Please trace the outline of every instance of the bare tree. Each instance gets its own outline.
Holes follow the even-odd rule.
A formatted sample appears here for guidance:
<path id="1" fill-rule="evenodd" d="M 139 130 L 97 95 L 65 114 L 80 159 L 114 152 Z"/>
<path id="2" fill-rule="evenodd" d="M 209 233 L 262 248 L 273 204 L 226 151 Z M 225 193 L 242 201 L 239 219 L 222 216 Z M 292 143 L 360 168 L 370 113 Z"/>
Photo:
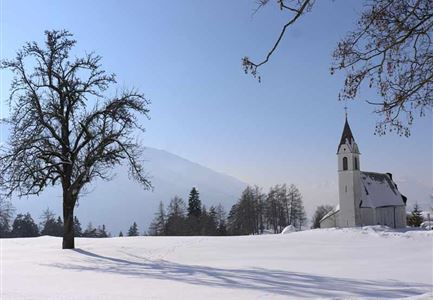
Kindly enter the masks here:
<path id="1" fill-rule="evenodd" d="M 35 42 L 29 42 L 19 51 L 14 59 L 2 61 L 1 68 L 11 70 L 15 76 L 12 82 L 9 102 L 11 115 L 4 120 L 10 129 L 10 136 L 7 144 L 0 149 L 0 186 L 5 196 L 15 194 L 19 196 L 39 195 L 47 185 L 61 184 L 63 195 L 63 212 L 64 226 L 63 249 L 74 248 L 74 208 L 80 194 L 85 186 L 96 178 L 111 179 L 111 169 L 122 161 L 126 161 L 129 165 L 130 175 L 141 183 L 146 189 L 151 187 L 139 159 L 142 148 L 134 138 L 134 133 L 144 130 L 139 124 L 138 115 L 148 116 L 148 100 L 136 90 L 126 90 L 113 97 L 107 97 L 103 95 L 109 87 L 116 83 L 115 74 L 107 74 L 100 66 L 101 57 L 93 53 L 87 54 L 81 58 L 71 58 L 71 49 L 77 44 L 68 31 L 45 31 L 46 41 L 44 47 Z"/>
<path id="2" fill-rule="evenodd" d="M 429 0 L 364 0 L 364 9 L 357 23 L 357 27 L 338 43 L 333 55 L 333 63 L 331 67 L 331 75 L 337 70 L 344 70 L 346 78 L 344 86 L 339 96 L 341 100 L 355 99 L 364 84 L 377 90 L 379 99 L 366 101 L 376 106 L 375 112 L 381 117 L 377 122 L 375 132 L 380 135 L 393 131 L 400 135 L 409 136 L 411 126 L 415 117 L 420 117 L 433 107 L 433 50 L 432 46 L 433 26 L 433 2 Z M 294 24 L 304 13 L 310 10 L 314 4 L 314 0 L 276 0 L 280 9 L 290 14 L 289 21 L 285 24 L 276 41 L 264 60 L 257 63 L 252 62 L 247 56 L 243 58 L 242 63 L 244 71 L 260 79 L 258 68 L 269 61 L 290 25 Z M 267 4 L 270 0 L 259 0 L 259 7 Z"/>

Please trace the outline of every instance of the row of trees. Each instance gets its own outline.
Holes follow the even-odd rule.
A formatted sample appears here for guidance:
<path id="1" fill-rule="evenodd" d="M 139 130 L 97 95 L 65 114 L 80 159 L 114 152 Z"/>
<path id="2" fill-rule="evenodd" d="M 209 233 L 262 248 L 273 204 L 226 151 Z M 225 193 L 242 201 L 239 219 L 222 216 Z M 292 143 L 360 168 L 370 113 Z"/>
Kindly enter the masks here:
<path id="1" fill-rule="evenodd" d="M 292 225 L 300 229 L 306 224 L 306 217 L 302 201 L 302 197 L 296 186 L 276 185 L 270 189 L 269 194 L 264 194 L 259 187 L 247 187 L 243 192 L 238 202 L 232 206 L 228 217 L 222 205 L 212 206 L 207 210 L 205 206 L 201 204 L 198 191 L 194 188 L 190 191 L 188 207 L 183 200 L 177 196 L 172 199 L 166 211 L 162 201 L 148 230 L 149 235 L 233 235 L 260 234 L 267 230 L 271 230 L 275 233 L 280 233 L 285 226 Z"/>
<path id="2" fill-rule="evenodd" d="M 300 230 L 306 223 L 306 216 L 302 201 L 302 197 L 297 187 L 293 184 L 288 187 L 285 185 L 276 185 L 270 189 L 269 194 L 264 194 L 259 187 L 247 187 L 243 192 L 238 202 L 231 207 L 227 222 L 227 227 L 229 234 L 235 235 L 246 234 L 261 234 L 266 230 L 270 230 L 275 233 L 280 233 L 287 225 L 292 225 Z"/>
<path id="3" fill-rule="evenodd" d="M 30 213 L 22 214 L 17 214 L 13 220 L 13 215 L 14 209 L 10 203 L 5 201 L 0 201 L 0 227 L 0 238 L 13 237 L 36 237 L 42 235 L 46 235 L 62 237 L 64 230 L 64 224 L 62 219 L 60 216 L 56 216 L 50 209 L 47 209 L 41 214 L 39 226 L 34 220 Z M 81 223 L 75 215 L 74 220 L 74 230 L 77 237 L 96 237 L 100 238 L 105 237 L 109 237 L 110 235 L 106 230 L 105 225 L 94 227 L 90 222 L 84 231 L 82 228 Z M 4 210 L 3 208 L 8 208 Z"/>
<path id="4" fill-rule="evenodd" d="M 226 235 L 226 213 L 222 205 L 212 206 L 208 209 L 201 202 L 199 194 L 196 188 L 193 188 L 189 195 L 188 204 L 187 206 L 182 198 L 175 196 L 169 203 L 167 210 L 165 210 L 162 202 L 160 203 L 154 219 L 150 225 L 148 234 L 157 236 L 168 235 Z"/>

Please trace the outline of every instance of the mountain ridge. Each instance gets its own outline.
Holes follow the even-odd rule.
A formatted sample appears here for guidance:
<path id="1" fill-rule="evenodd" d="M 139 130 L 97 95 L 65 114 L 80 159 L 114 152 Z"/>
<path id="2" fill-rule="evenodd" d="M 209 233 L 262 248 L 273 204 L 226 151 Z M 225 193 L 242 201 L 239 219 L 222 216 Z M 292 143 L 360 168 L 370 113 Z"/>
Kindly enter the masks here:
<path id="1" fill-rule="evenodd" d="M 247 184 L 234 177 L 202 165 L 165 150 L 151 147 L 146 147 L 143 153 L 144 167 L 154 187 L 152 191 L 146 191 L 136 182 L 128 178 L 127 169 L 124 165 L 113 169 L 113 179 L 109 181 L 97 180 L 87 187 L 88 192 L 81 196 L 75 210 L 75 214 L 81 222 L 84 230 L 90 221 L 95 226 L 105 224 L 108 231 L 116 236 L 121 230 L 125 233 L 133 222 L 137 222 L 141 235 L 146 231 L 161 200 L 166 208 L 171 198 L 178 195 L 186 201 L 192 187 L 196 187 L 200 193 L 201 202 L 207 206 L 222 204 L 228 211 L 238 198 Z M 27 197 L 23 199 L 14 198 L 12 201 L 18 213 L 30 212 L 37 223 L 43 211 L 48 207 L 61 217 L 62 210 L 61 191 L 58 186 L 48 188 L 38 197 Z"/>

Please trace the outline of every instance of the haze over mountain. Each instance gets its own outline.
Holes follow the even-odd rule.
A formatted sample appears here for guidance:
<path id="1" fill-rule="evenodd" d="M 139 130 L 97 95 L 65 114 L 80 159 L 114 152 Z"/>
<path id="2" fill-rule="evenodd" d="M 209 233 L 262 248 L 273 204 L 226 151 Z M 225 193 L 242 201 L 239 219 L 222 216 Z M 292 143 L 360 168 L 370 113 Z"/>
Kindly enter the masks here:
<path id="1" fill-rule="evenodd" d="M 154 187 L 154 191 L 145 191 L 134 181 L 128 178 L 126 167 L 120 167 L 116 169 L 114 178 L 110 181 L 96 181 L 81 198 L 75 212 L 81 222 L 84 230 L 90 220 L 94 226 L 105 224 L 108 231 L 115 235 L 121 230 L 125 233 L 134 220 L 139 226 L 141 234 L 147 229 L 161 200 L 167 208 L 170 199 L 176 195 L 180 196 L 187 202 L 189 192 L 193 186 L 198 188 L 202 202 L 208 207 L 221 203 L 228 212 L 247 184 L 238 179 L 203 166 L 166 151 L 148 147 L 144 152 L 145 166 Z M 335 173 L 333 179 L 325 180 L 299 185 L 308 218 L 311 218 L 317 205 L 328 204 L 335 205 L 338 201 L 338 183 Z M 38 197 L 32 197 L 12 200 L 17 213 L 30 212 L 37 223 L 43 211 L 48 207 L 60 216 L 62 211 L 61 189 L 57 186 L 48 189 Z M 432 208 L 431 188 L 411 178 L 396 176 L 396 182 L 401 192 L 408 197 L 407 209 L 408 213 L 416 202 L 424 210 L 428 211 Z M 268 192 L 266 185 L 262 192 Z M 279 185 L 285 182 L 274 182 Z M 311 176 L 312 181 L 315 176 Z"/>
<path id="2" fill-rule="evenodd" d="M 94 226 L 105 224 L 108 231 L 115 235 L 121 230 L 125 233 L 134 220 L 138 225 L 141 234 L 147 229 L 161 200 L 167 206 L 171 198 L 177 195 L 183 198 L 187 202 L 189 192 L 193 186 L 199 190 L 202 203 L 209 207 L 221 203 L 228 211 L 238 198 L 247 184 L 233 177 L 215 171 L 165 151 L 152 148 L 146 148 L 144 154 L 145 166 L 154 187 L 153 191 L 144 191 L 139 184 L 128 178 L 126 167 L 117 168 L 113 180 L 109 181 L 96 181 L 89 188 L 86 194 L 80 198 L 78 206 L 75 211 L 82 224 L 83 230 L 90 220 Z M 53 188 L 49 188 L 38 197 L 32 197 L 12 200 L 18 213 L 30 212 L 37 223 L 43 210 L 48 207 L 57 214 L 61 216 L 61 191 L 58 186 Z"/>

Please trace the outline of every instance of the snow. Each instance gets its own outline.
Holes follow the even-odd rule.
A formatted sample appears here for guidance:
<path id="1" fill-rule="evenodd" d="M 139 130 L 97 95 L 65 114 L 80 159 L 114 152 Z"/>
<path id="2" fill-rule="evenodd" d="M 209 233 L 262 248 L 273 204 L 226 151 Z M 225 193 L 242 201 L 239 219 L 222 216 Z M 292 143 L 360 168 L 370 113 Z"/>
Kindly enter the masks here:
<path id="1" fill-rule="evenodd" d="M 287 226 L 282 230 L 281 234 L 286 234 L 290 233 L 295 232 L 297 231 L 295 227 L 293 225 L 289 225 Z"/>
<path id="2" fill-rule="evenodd" d="M 339 212 L 340 208 L 340 206 L 338 203 L 335 207 L 322 217 L 320 221 L 324 220 L 334 214 L 338 212 Z"/>
<path id="3" fill-rule="evenodd" d="M 433 230 L 433 221 L 425 221 L 421 223 L 420 227 L 427 230 Z"/>
<path id="4" fill-rule="evenodd" d="M 389 298 L 430 299 L 433 294 L 432 263 L 433 231 L 409 230 L 394 230 L 381 226 L 370 226 L 365 228 L 320 229 L 297 232 L 285 235 L 242 236 L 238 237 L 134 237 L 95 239 L 80 238 L 76 240 L 77 250 L 60 250 L 61 239 L 52 237 L 1 240 L 1 285 L 0 298 L 5 300 L 28 299 L 298 299 L 302 298 L 327 299 L 380 299 Z"/>
<path id="5" fill-rule="evenodd" d="M 361 180 L 362 186 L 361 190 L 362 207 L 371 207 L 373 208 L 387 206 L 400 206 L 404 205 L 402 197 L 400 193 L 391 179 L 386 173 L 361 172 Z"/>

